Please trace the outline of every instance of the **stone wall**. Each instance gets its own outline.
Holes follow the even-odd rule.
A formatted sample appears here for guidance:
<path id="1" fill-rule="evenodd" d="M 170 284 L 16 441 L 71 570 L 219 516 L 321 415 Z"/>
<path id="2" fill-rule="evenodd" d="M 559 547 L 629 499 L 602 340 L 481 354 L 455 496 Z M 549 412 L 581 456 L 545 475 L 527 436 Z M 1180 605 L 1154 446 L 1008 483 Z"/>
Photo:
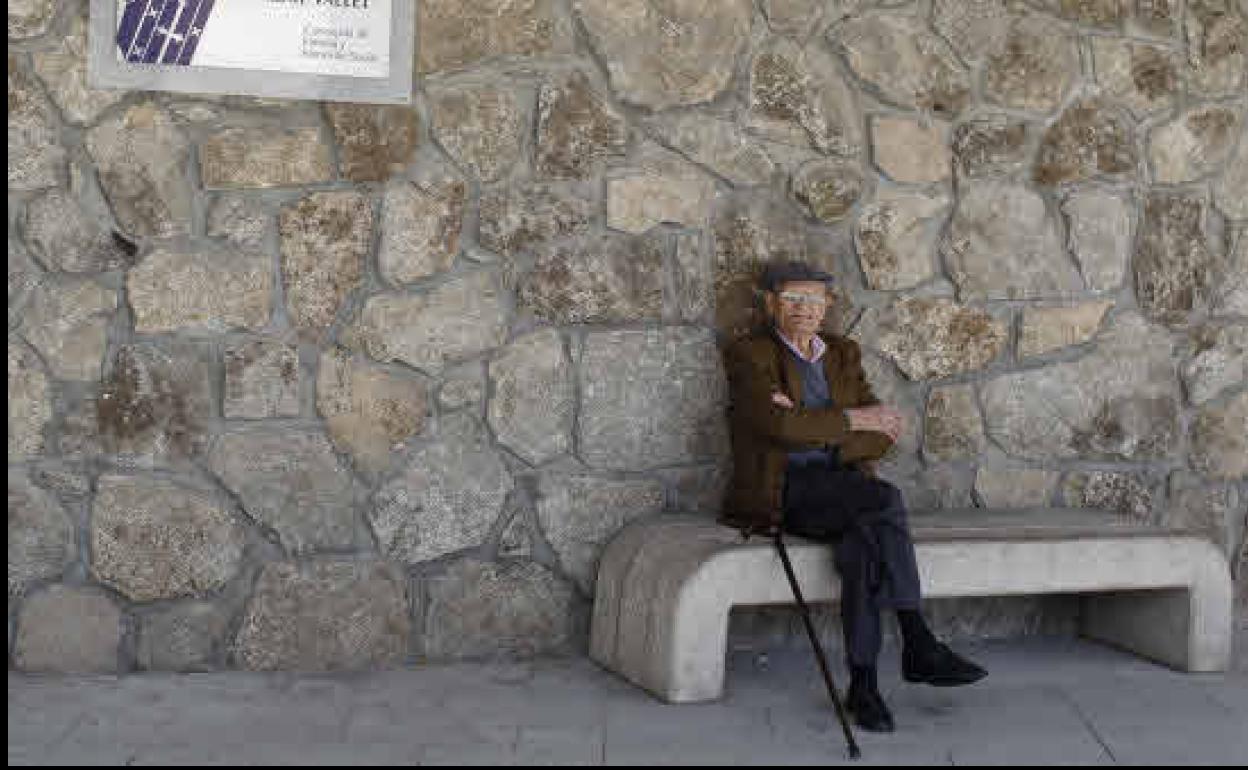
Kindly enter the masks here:
<path id="1" fill-rule="evenodd" d="M 420 0 L 414 106 L 395 107 L 90 90 L 85 83 L 85 0 L 9 2 L 9 662 L 22 670 L 357 669 L 425 660 L 582 650 L 600 546 L 630 519 L 667 511 L 715 512 L 728 470 L 720 344 L 752 322 L 750 281 L 762 261 L 802 257 L 841 277 L 833 325 L 860 340 L 876 391 L 908 412 L 910 427 L 887 468 L 915 508 L 1104 506 L 1143 523 L 1196 525 L 1233 558 L 1244 603 L 1248 443 L 1248 4 L 1242 0 L 829 1 L 817 0 Z M 972 634 L 1042 603 L 952 615 Z"/>

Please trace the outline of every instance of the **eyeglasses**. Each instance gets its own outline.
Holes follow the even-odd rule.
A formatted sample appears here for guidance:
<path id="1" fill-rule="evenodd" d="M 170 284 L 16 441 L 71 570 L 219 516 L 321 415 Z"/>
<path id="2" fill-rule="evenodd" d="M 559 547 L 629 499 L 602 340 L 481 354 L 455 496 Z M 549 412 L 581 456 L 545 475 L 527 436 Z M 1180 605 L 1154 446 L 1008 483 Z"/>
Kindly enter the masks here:
<path id="1" fill-rule="evenodd" d="M 788 304 L 802 304 L 816 306 L 825 306 L 828 301 L 826 295 L 805 293 L 793 291 L 782 291 L 777 294 L 780 300 Z"/>

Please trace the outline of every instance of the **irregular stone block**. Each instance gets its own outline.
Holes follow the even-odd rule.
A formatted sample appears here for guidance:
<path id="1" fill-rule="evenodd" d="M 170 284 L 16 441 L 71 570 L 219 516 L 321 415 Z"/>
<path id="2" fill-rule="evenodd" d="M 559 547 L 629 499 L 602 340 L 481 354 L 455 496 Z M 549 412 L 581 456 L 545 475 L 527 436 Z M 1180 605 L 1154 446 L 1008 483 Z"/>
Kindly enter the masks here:
<path id="1" fill-rule="evenodd" d="M 715 465 L 682 469 L 675 469 L 659 472 L 667 488 L 668 503 L 667 508 L 673 511 L 698 514 L 712 517 L 719 516 L 731 481 L 732 464 L 729 460 Z"/>
<path id="2" fill-rule="evenodd" d="M 986 58 L 984 89 L 986 98 L 1007 107 L 1048 113 L 1058 107 L 1080 73 L 1080 56 L 1077 39 L 1060 25 L 1039 16 L 1026 15 L 1017 17 L 1011 23 L 1008 32 L 997 50 Z"/>
<path id="3" fill-rule="evenodd" d="M 486 385 L 486 376 L 482 367 L 476 363 L 471 365 L 447 372 L 442 386 L 438 394 L 438 404 L 449 411 L 467 406 L 479 404 L 484 401 Z"/>
<path id="4" fill-rule="evenodd" d="M 206 228 L 209 236 L 223 238 L 236 249 L 251 252 L 260 252 L 267 251 L 267 241 L 275 220 L 271 212 L 256 205 L 255 201 L 241 194 L 224 194 L 215 198 L 208 208 Z"/>
<path id="5" fill-rule="evenodd" d="M 614 229 L 634 234 L 641 234 L 661 223 L 667 222 L 694 228 L 700 227 L 707 218 L 711 200 L 714 194 L 714 185 L 709 179 L 692 175 L 682 176 L 650 173 L 645 170 L 607 179 L 607 225 Z"/>
<path id="6" fill-rule="evenodd" d="M 160 249 L 148 255 L 128 273 L 126 282 L 128 298 L 134 311 L 135 330 L 141 333 L 176 331 L 184 329 L 223 331 L 234 328 L 259 329 L 268 324 L 272 302 L 272 265 L 269 258 L 256 252 L 228 253 L 193 253 Z"/>
<path id="7" fill-rule="evenodd" d="M 701 233 L 680 233 L 676 235 L 675 258 L 675 286 L 679 317 L 685 321 L 693 322 L 704 321 L 714 309 L 715 301 L 713 282 L 713 258 L 709 247 Z"/>
<path id="8" fill-rule="evenodd" d="M 887 191 L 880 194 L 876 201 L 864 207 L 854 231 L 855 246 L 868 286 L 874 289 L 896 290 L 914 287 L 936 276 L 935 253 L 935 240 L 948 212 L 950 203 L 948 197 L 901 191 Z"/>
<path id="9" fill-rule="evenodd" d="M 162 479 L 105 475 L 100 478 L 91 516 L 91 569 L 96 578 L 136 602 L 205 594 L 218 590 L 238 571 L 246 535 L 230 511 L 208 496 Z"/>
<path id="10" fill-rule="evenodd" d="M 1046 185 L 1087 180 L 1104 175 L 1134 174 L 1137 160 L 1130 120 L 1117 108 L 1097 99 L 1083 98 L 1070 105 L 1045 132 L 1041 141 L 1032 174 L 1034 181 Z"/>
<path id="11" fill-rule="evenodd" d="M 521 3 L 503 0 L 428 0 L 418 4 L 418 66 L 421 73 L 457 68 L 507 55 L 524 56 L 572 52 L 574 39 L 570 26 L 560 12 L 560 6 L 552 0 L 539 0 Z"/>
<path id="12" fill-rule="evenodd" d="M 284 562 L 265 565 L 233 645 L 233 655 L 243 669 L 320 671 L 361 670 L 398 667 L 403 661 L 410 632 L 407 590 L 403 574 L 395 565 L 378 561 L 338 560 L 298 563 Z"/>
<path id="13" fill-rule="evenodd" d="M 369 472 L 379 473 L 387 469 L 394 452 L 400 449 L 408 439 L 424 430 L 429 409 L 425 386 L 418 380 L 398 376 L 379 367 L 354 360 L 341 349 L 333 349 L 322 353 L 318 371 L 317 390 L 317 410 L 326 421 L 330 437 L 337 445 L 350 453 L 359 467 Z"/>
<path id="14" fill-rule="evenodd" d="M 424 184 L 401 182 L 387 186 L 383 207 L 382 238 L 378 258 L 379 268 L 384 278 L 394 284 L 409 283 L 449 269 L 458 253 L 467 186 L 460 180 L 444 178 Z"/>
<path id="15" fill-rule="evenodd" d="M 1178 193 L 1154 192 L 1147 196 L 1136 243 L 1133 262 L 1136 297 L 1142 310 L 1153 319 L 1168 323 L 1182 323 L 1190 312 L 1205 305 L 1214 291 L 1213 286 L 1215 256 L 1209 247 L 1204 230 L 1207 206 L 1203 198 Z"/>
<path id="16" fill-rule="evenodd" d="M 68 34 L 59 40 L 55 48 L 32 52 L 34 68 L 39 77 L 47 86 L 50 94 L 67 120 L 80 125 L 93 123 L 103 112 L 123 98 L 124 91 L 109 89 L 91 89 L 87 83 L 87 17 L 85 13 L 78 12 L 73 14 Z"/>
<path id="17" fill-rule="evenodd" d="M 895 181 L 906 183 L 924 183 L 941 181 L 949 177 L 951 170 L 951 154 L 948 137 L 948 124 L 941 121 L 929 121 L 925 124 L 913 119 L 884 116 L 874 116 L 871 122 L 871 134 L 872 156 L 878 168 Z"/>
<path id="18" fill-rule="evenodd" d="M 370 518 L 382 552 L 386 557 L 413 564 L 433 559 L 464 549 L 483 545 L 513 486 L 512 478 L 498 453 L 491 447 L 484 428 L 476 418 L 463 412 L 443 418 L 437 440 L 415 452 L 405 472 L 381 488 L 375 496 Z"/>
<path id="19" fill-rule="evenodd" d="M 885 311 L 869 310 L 867 316 L 852 335 L 857 339 L 877 348 L 893 360 L 910 380 L 933 379 L 982 368 L 996 358 L 1004 348 L 1008 336 L 1006 326 L 986 311 L 958 305 L 946 299 L 911 298 L 898 299 Z"/>
<path id="20" fill-rule="evenodd" d="M 722 453 L 728 444 L 723 409 L 727 396 L 721 358 L 709 331 L 684 327 L 661 330 L 596 332 L 586 336 L 580 366 L 581 411 L 578 427 L 581 458 L 592 467 L 625 470 L 640 470 L 703 459 Z"/>
<path id="21" fill-rule="evenodd" d="M 61 146 L 60 133 L 52 106 L 40 90 L 38 81 L 23 69 L 11 53 L 8 60 L 9 72 L 9 190 L 40 190 L 58 185 L 65 173 L 65 148 Z"/>
<path id="22" fill-rule="evenodd" d="M 987 446 L 981 418 L 973 389 L 971 385 L 955 385 L 933 389 L 927 401 L 924 423 L 925 432 L 924 453 L 938 459 L 953 459 L 981 456 Z"/>
<path id="23" fill-rule="evenodd" d="M 18 670 L 34 673 L 72 673 L 77 674 L 118 673 L 122 615 L 115 603 L 99 589 L 56 584 L 29 597 L 23 602 L 18 618 L 18 632 L 13 648 L 14 664 Z"/>
<path id="24" fill-rule="evenodd" d="M 852 92 L 831 55 L 816 42 L 800 47 L 787 38 L 775 37 L 767 41 L 750 63 L 750 112 L 747 120 L 751 129 L 775 141 L 802 147 L 813 145 L 820 152 L 846 158 L 860 157 L 863 143 L 860 113 Z"/>
<path id="25" fill-rule="evenodd" d="M 1242 134 L 1235 151 L 1223 165 L 1222 175 L 1213 185 L 1214 199 L 1219 210 L 1227 217 L 1241 220 L 1248 219 L 1248 195 L 1243 192 L 1248 189 L 1248 142 Z"/>
<path id="26" fill-rule="evenodd" d="M 1069 296 L 1082 290 L 1082 281 L 1063 250 L 1056 224 L 1048 214 L 1043 197 L 1020 185 L 984 180 L 960 195 L 942 250 L 961 299 L 1013 299 Z"/>
<path id="27" fill-rule="evenodd" d="M 300 410 L 299 397 L 300 378 L 298 352 L 294 345 L 275 340 L 252 340 L 244 343 L 227 345 L 223 353 L 225 374 L 223 402 L 223 414 L 226 419 L 257 419 L 298 416 Z"/>
<path id="28" fill-rule="evenodd" d="M 469 558 L 455 563 L 446 573 L 423 581 L 427 587 L 425 657 L 435 660 L 531 656 L 564 651 L 572 638 L 573 593 L 569 587 L 544 566 L 532 561 L 488 563 Z"/>
<path id="29" fill-rule="evenodd" d="M 1132 459 L 1168 457 L 1177 447 L 1179 435 L 1177 385 L 1172 357 L 1173 344 L 1166 332 L 1131 312 L 1116 316 L 1110 329 L 1103 333 L 1095 351 L 1079 360 L 997 377 L 986 382 L 980 389 L 989 435 L 1009 454 L 1029 458 L 1079 457 Z"/>
<path id="30" fill-rule="evenodd" d="M 53 190 L 27 204 L 25 212 L 25 238 L 35 256 L 51 268 L 72 273 L 88 273 L 110 271 L 130 266 L 131 260 L 118 246 L 102 219 L 88 215 L 78 203 L 59 190 Z"/>
<path id="31" fill-rule="evenodd" d="M 19 240 L 11 234 L 8 243 L 7 264 L 8 286 L 7 290 L 8 310 L 8 327 L 10 331 L 20 325 L 25 305 L 33 289 L 41 280 L 41 270 L 30 257 L 29 253 Z"/>
<path id="32" fill-rule="evenodd" d="M 1242 95 L 1248 66 L 1248 10 L 1228 8 L 1227 4 L 1218 2 L 1192 2 L 1184 5 L 1183 29 L 1186 39 L 1188 56 L 1185 79 L 1189 89 L 1196 94 L 1211 97 Z"/>
<path id="33" fill-rule="evenodd" d="M 50 387 L 42 365 L 37 356 L 25 345 L 10 338 L 8 349 L 8 423 L 8 462 L 13 462 L 42 453 L 45 445 L 44 430 L 53 417 Z"/>
<path id="34" fill-rule="evenodd" d="M 847 215 L 861 195 L 864 182 L 860 164 L 856 161 L 816 159 L 803 164 L 794 174 L 790 183 L 794 197 L 805 206 L 810 215 L 825 223 L 835 223 Z"/>
<path id="35" fill-rule="evenodd" d="M 12 0 L 8 5 L 8 36 L 13 39 L 22 39 L 36 37 L 47 32 L 55 18 L 58 3 L 53 0 Z"/>
<path id="36" fill-rule="evenodd" d="M 737 185 L 763 184 L 767 182 L 776 170 L 776 165 L 761 144 L 754 141 L 730 121 L 698 114 L 673 114 L 654 117 L 647 122 L 647 126 L 665 144 Z"/>
<path id="37" fill-rule="evenodd" d="M 490 182 L 502 179 L 521 156 L 528 119 L 512 91 L 493 84 L 472 84 L 453 88 L 443 87 L 432 89 L 429 94 L 430 102 L 431 127 L 436 139 L 454 160 L 480 180 Z"/>
<path id="38" fill-rule="evenodd" d="M 337 459 L 330 444 L 321 433 L 290 429 L 270 430 L 265 432 L 227 433 L 216 437 L 208 453 L 208 467 L 239 500 L 252 518 L 276 532 L 285 548 L 294 553 L 356 547 L 354 485 L 350 472 Z"/>
<path id="39" fill-rule="evenodd" d="M 1123 0 L 1060 0 L 1057 9 L 1060 16 L 1067 19 L 1091 26 L 1110 27 L 1117 27 L 1131 13 L 1127 3 Z"/>
<path id="40" fill-rule="evenodd" d="M 1136 116 L 1143 117 L 1171 108 L 1179 88 L 1179 65 L 1176 56 L 1168 49 L 1158 46 L 1113 38 L 1093 37 L 1091 41 L 1096 79 L 1105 95 L 1129 107 Z"/>
<path id="41" fill-rule="evenodd" d="M 878 89 L 885 99 L 900 107 L 944 114 L 957 113 L 970 99 L 970 77 L 947 43 L 927 29 L 925 23 L 919 17 L 895 13 L 853 18 L 833 28 L 829 36 L 844 49 L 849 63 L 858 77 Z"/>
<path id="42" fill-rule="evenodd" d="M 1200 474 L 1212 479 L 1228 481 L 1248 477 L 1248 391 L 1243 391 L 1223 401 L 1207 403 L 1198 413 L 1191 427 L 1191 465 Z"/>
<path id="43" fill-rule="evenodd" d="M 372 242 L 373 215 L 371 202 L 364 195 L 353 192 L 318 192 L 304 197 L 295 206 L 283 209 L 279 219 L 282 256 L 282 274 L 286 289 L 287 307 L 294 323 L 302 327 L 324 328 L 332 323 L 343 300 L 359 283 L 363 270 L 363 262 Z"/>
<path id="44" fill-rule="evenodd" d="M 975 118 L 958 126 L 954 131 L 951 143 L 954 166 L 960 178 L 977 178 L 1010 174 L 1022 168 L 1026 160 L 1027 124 L 1004 115 L 988 115 Z"/>
<path id="45" fill-rule="evenodd" d="M 1068 476 L 1063 485 L 1063 497 L 1069 506 L 1113 511 L 1143 522 L 1152 523 L 1154 502 L 1151 481 L 1138 474 L 1094 471 L 1089 473 L 1075 473 Z"/>
<path id="46" fill-rule="evenodd" d="M 536 168 L 542 175 L 555 178 L 586 178 L 606 158 L 623 154 L 626 148 L 627 122 L 591 86 L 587 77 L 579 70 L 557 82 L 545 82 L 539 90 L 537 123 Z"/>
<path id="47" fill-rule="evenodd" d="M 186 172 L 191 146 L 169 114 L 150 102 L 143 102 L 107 120 L 86 134 L 86 146 L 96 164 L 100 182 L 123 231 L 130 236 L 165 238 L 189 235 L 192 209 L 191 185 Z"/>
<path id="48" fill-rule="evenodd" d="M 531 250 L 535 250 L 553 240 L 587 231 L 594 214 L 594 201 L 578 187 L 557 184 L 511 185 L 482 189 L 479 211 L 479 243 L 490 250 L 509 257 Z"/>
<path id="49" fill-rule="evenodd" d="M 1079 344 L 1092 338 L 1098 329 L 1105 314 L 1114 305 L 1112 301 L 1083 303 L 1077 305 L 1054 307 L 1027 307 L 1023 312 L 1018 343 L 1018 355 L 1023 358 L 1040 355 L 1071 345 Z"/>
<path id="50" fill-rule="evenodd" d="M 1109 291 L 1119 288 L 1122 284 L 1131 250 L 1131 203 L 1121 195 L 1091 191 L 1072 191 L 1062 202 L 1061 210 L 1066 219 L 1068 236 L 1067 245 L 1079 264 L 1084 279 L 1089 288 L 1098 291 Z"/>
<path id="51" fill-rule="evenodd" d="M 136 653 L 138 667 L 144 671 L 206 672 L 216 669 L 217 650 L 224 647 L 231 615 L 222 608 L 206 602 L 187 602 L 145 615 L 140 619 Z"/>
<path id="52" fill-rule="evenodd" d="M 201 180 L 206 189 L 289 187 L 329 181 L 333 175 L 329 147 L 320 141 L 320 131 L 314 127 L 286 130 L 278 128 L 228 128 L 209 136 L 201 146 L 199 155 Z"/>
<path id="53" fill-rule="evenodd" d="M 691 105 L 710 101 L 729 86 L 738 56 L 748 42 L 753 9 L 749 0 L 660 0 L 653 2 L 606 0 L 575 0 L 573 6 L 587 32 L 592 46 L 605 62 L 612 88 L 620 99 L 656 110 L 679 105 Z"/>
<path id="54" fill-rule="evenodd" d="M 1248 325 L 1239 324 L 1220 327 L 1207 326 L 1197 330 L 1193 335 L 1197 353 L 1182 369 L 1182 373 L 1186 391 L 1191 402 L 1198 405 L 1217 397 L 1229 389 L 1248 382 Z"/>
<path id="55" fill-rule="evenodd" d="M 60 577 L 77 556 L 76 525 L 53 495 L 32 483 L 26 469 L 10 467 L 8 475 L 8 594 L 11 603 L 36 582 Z"/>
<path id="56" fill-rule="evenodd" d="M 507 306 L 496 276 L 490 272 L 476 272 L 438 286 L 418 295 L 398 294 L 382 294 L 371 297 L 366 302 L 354 331 L 363 349 L 373 358 L 382 362 L 401 361 L 434 376 L 447 364 L 499 346 L 505 341 L 508 329 Z"/>
<path id="57" fill-rule="evenodd" d="M 574 412 L 574 383 L 561 336 L 555 330 L 546 329 L 518 338 L 489 363 L 492 396 L 488 409 L 489 424 L 498 440 L 531 465 L 539 465 L 571 449 Z"/>
<path id="58" fill-rule="evenodd" d="M 935 29 L 953 48 L 962 59 L 969 62 L 978 61 L 995 52 L 999 52 L 1009 32 L 1017 10 L 1011 4 L 997 0 L 935 0 L 932 11 L 932 22 Z"/>
<path id="59" fill-rule="evenodd" d="M 107 330 L 111 314 L 117 309 L 117 293 L 86 280 L 58 281 L 45 280 L 33 289 L 22 320 L 21 331 L 26 340 L 41 354 L 54 378 L 89 381 L 100 379 L 107 338 Z"/>
<path id="60" fill-rule="evenodd" d="M 1173 184 L 1193 181 L 1223 168 L 1242 133 L 1242 117 L 1238 111 L 1218 106 L 1204 106 L 1184 113 L 1153 130 L 1149 138 L 1149 155 L 1155 183 Z"/>
<path id="61" fill-rule="evenodd" d="M 1058 472 L 1038 469 L 986 468 L 981 466 L 975 473 L 975 492 L 983 508 L 998 509 L 1025 508 L 1049 508 L 1053 490 L 1058 478 Z"/>
<path id="62" fill-rule="evenodd" d="M 397 105 L 369 105 L 338 103 L 326 103 L 325 107 L 340 150 L 340 164 L 343 177 L 354 182 L 383 181 L 401 170 L 411 162 L 418 144 L 419 121 L 416 111 L 412 107 Z"/>
<path id="63" fill-rule="evenodd" d="M 1214 306 L 1218 312 L 1228 314 L 1248 315 L 1248 228 L 1244 228 L 1236 235 L 1232 235 L 1229 240 L 1229 254 L 1224 266 L 1224 270 L 1215 290 Z"/>
<path id="64" fill-rule="evenodd" d="M 663 509 L 664 493 L 662 485 L 655 481 L 612 481 L 594 477 L 542 475 L 539 480 L 537 510 L 543 533 L 560 558 L 560 564 L 584 594 L 593 595 L 598 558 L 603 548 L 615 533 L 631 520 L 657 514 Z"/>
<path id="65" fill-rule="evenodd" d="M 518 293 L 520 304 L 542 318 L 555 323 L 574 323 L 651 320 L 658 320 L 662 312 L 662 274 L 664 239 L 661 235 L 633 236 L 607 233 L 582 241 L 562 244 L 539 256 L 534 268 L 520 279 Z"/>

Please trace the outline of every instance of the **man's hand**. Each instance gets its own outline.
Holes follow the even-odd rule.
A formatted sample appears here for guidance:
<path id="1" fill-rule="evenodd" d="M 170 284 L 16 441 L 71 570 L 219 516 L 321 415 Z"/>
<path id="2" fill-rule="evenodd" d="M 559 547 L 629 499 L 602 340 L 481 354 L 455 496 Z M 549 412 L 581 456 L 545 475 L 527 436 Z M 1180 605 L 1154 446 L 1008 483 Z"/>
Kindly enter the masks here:
<path id="1" fill-rule="evenodd" d="M 772 393 L 771 398 L 772 402 L 784 408 L 794 408 L 795 406 L 794 402 L 784 394 L 778 391 Z"/>
<path id="2" fill-rule="evenodd" d="M 886 434 L 894 443 L 898 440 L 904 428 L 904 419 L 900 411 L 890 406 L 883 405 L 846 410 L 851 430 L 860 431 L 873 431 Z"/>

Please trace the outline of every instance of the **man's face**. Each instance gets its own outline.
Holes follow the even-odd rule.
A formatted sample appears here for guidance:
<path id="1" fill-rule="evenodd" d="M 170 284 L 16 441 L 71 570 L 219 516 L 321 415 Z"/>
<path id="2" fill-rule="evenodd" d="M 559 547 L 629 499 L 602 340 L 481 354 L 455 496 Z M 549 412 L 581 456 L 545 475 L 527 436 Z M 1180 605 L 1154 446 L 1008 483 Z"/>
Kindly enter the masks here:
<path id="1" fill-rule="evenodd" d="M 829 296 L 824 283 L 817 281 L 792 281 L 782 284 L 776 292 L 766 292 L 765 301 L 769 313 L 780 330 L 786 337 L 808 336 L 817 333 L 821 326 L 827 310 Z"/>

